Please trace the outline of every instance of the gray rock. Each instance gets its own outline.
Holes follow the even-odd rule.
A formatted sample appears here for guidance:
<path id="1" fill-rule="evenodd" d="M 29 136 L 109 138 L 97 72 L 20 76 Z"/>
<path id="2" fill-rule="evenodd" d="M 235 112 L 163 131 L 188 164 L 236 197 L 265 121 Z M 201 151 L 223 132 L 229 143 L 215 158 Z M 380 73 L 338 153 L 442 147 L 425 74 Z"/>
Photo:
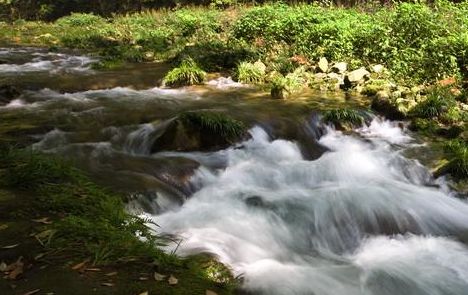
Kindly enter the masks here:
<path id="1" fill-rule="evenodd" d="M 331 68 L 331 70 L 332 72 L 342 74 L 346 72 L 348 66 L 346 62 L 337 62 L 339 63 L 335 63 Z"/>
<path id="2" fill-rule="evenodd" d="M 319 70 L 324 73 L 328 72 L 329 63 L 327 59 L 323 57 L 321 57 L 317 65 Z"/>
<path id="3" fill-rule="evenodd" d="M 349 81 L 351 83 L 358 83 L 362 81 L 371 74 L 370 73 L 370 72 L 365 69 L 363 67 L 356 70 L 350 72 L 346 75 L 345 80 Z"/>
<path id="4" fill-rule="evenodd" d="M 371 71 L 375 73 L 382 73 L 385 69 L 385 67 L 384 66 L 380 64 L 376 64 L 376 65 L 371 66 Z"/>
<path id="5" fill-rule="evenodd" d="M 340 84 L 342 84 L 344 80 L 343 76 L 337 73 L 332 73 L 334 72 L 327 74 L 327 76 L 331 81 L 332 82 Z"/>

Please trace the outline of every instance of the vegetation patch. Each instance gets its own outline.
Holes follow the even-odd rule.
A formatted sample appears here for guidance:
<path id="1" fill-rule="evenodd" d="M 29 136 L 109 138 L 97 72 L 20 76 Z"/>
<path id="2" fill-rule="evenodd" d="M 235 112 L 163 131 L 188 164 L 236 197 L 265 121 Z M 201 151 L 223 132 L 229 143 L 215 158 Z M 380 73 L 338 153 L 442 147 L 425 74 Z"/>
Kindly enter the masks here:
<path id="1" fill-rule="evenodd" d="M 257 84 L 261 83 L 265 80 L 266 68 L 265 64 L 260 61 L 253 62 L 255 63 L 247 62 L 242 62 L 238 65 L 236 70 L 235 75 L 236 80 L 242 83 L 251 84 Z"/>
<path id="2" fill-rule="evenodd" d="M 442 169 L 444 172 L 449 173 L 456 179 L 468 179 L 468 142 L 461 140 L 452 140 L 447 143 L 444 148 L 445 152 L 448 157 L 449 161 Z"/>
<path id="3" fill-rule="evenodd" d="M 183 60 L 179 66 L 173 69 L 164 77 L 163 82 L 164 86 L 174 87 L 187 86 L 191 85 L 200 84 L 204 82 L 207 73 L 203 71 L 191 58 L 186 58 L 188 59 Z"/>
<path id="4" fill-rule="evenodd" d="M 356 127 L 362 126 L 366 120 L 366 116 L 363 112 L 354 109 L 346 108 L 340 108 L 338 109 L 334 109 L 328 110 L 323 113 L 323 121 L 326 123 L 333 124 L 336 128 L 341 129 L 350 129 Z"/>
<path id="5" fill-rule="evenodd" d="M 187 124 L 196 126 L 202 130 L 207 133 L 218 134 L 227 139 L 230 140 L 236 139 L 244 135 L 247 129 L 246 125 L 242 122 L 221 113 L 209 112 L 188 112 L 183 114 L 178 118 Z"/>

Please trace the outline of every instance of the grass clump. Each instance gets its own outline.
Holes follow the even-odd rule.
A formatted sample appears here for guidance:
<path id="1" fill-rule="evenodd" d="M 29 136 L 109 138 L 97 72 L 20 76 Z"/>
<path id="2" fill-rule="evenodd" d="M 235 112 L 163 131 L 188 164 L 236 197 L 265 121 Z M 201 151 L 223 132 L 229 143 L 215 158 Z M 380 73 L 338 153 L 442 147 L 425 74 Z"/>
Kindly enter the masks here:
<path id="1" fill-rule="evenodd" d="M 209 133 L 220 135 L 224 138 L 231 140 L 235 140 L 244 135 L 247 129 L 246 125 L 242 122 L 232 118 L 226 115 L 221 113 L 209 112 L 188 112 L 180 115 L 179 119 L 185 123 L 194 126 L 196 126 L 203 131 Z"/>
<path id="2" fill-rule="evenodd" d="M 337 109 L 332 109 L 328 110 L 323 113 L 323 121 L 326 123 L 333 124 L 336 128 L 340 129 L 344 129 L 351 128 L 354 126 L 360 126 L 365 123 L 365 118 L 364 114 L 360 111 L 354 109 L 348 108 L 339 108 Z"/>
<path id="3" fill-rule="evenodd" d="M 106 21 L 106 20 L 100 16 L 92 14 L 82 13 L 72 13 L 71 15 L 67 16 L 61 18 L 56 21 L 56 25 L 60 26 L 69 27 L 95 26 L 100 25 L 107 22 Z"/>
<path id="4" fill-rule="evenodd" d="M 453 140 L 444 145 L 444 151 L 448 157 L 449 161 L 442 169 L 448 173 L 449 173 L 454 177 L 458 179 L 468 179 L 468 142 L 461 140 Z"/>
<path id="5" fill-rule="evenodd" d="M 206 76 L 206 72 L 201 69 L 191 58 L 186 58 L 188 59 L 183 60 L 179 66 L 173 69 L 164 77 L 163 82 L 164 86 L 176 87 L 193 85 L 200 84 L 204 82 Z"/>
<path id="6" fill-rule="evenodd" d="M 242 62 L 238 65 L 235 73 L 235 77 L 238 82 L 249 84 L 257 84 L 261 83 L 265 80 L 266 68 L 265 64 L 260 61 L 253 62 L 255 63 L 247 62 Z"/>
<path id="7" fill-rule="evenodd" d="M 455 98 L 448 87 L 434 87 L 427 95 L 427 99 L 417 105 L 412 111 L 415 116 L 423 118 L 439 118 L 448 113 L 452 109 L 456 106 Z"/>

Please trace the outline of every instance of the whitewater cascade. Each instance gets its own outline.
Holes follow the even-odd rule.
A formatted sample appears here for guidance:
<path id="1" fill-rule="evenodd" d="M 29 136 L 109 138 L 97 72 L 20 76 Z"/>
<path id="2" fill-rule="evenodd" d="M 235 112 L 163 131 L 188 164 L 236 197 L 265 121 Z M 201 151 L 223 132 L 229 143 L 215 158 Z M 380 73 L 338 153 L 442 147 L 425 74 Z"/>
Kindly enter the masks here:
<path id="1" fill-rule="evenodd" d="M 183 239 L 177 253 L 185 255 L 203 252 L 213 253 L 244 279 L 244 286 L 248 291 L 265 294 L 311 294 L 318 295 L 357 294 L 389 295 L 402 294 L 468 294 L 468 248 L 456 239 L 462 237 L 468 227 L 468 205 L 436 187 L 427 170 L 416 161 L 403 158 L 401 149 L 412 142 L 395 124 L 374 120 L 369 126 L 359 129 L 360 136 L 345 135 L 331 129 L 318 141 L 330 150 L 314 161 L 304 160 L 297 145 L 293 142 L 279 139 L 272 141 L 263 129 L 256 127 L 251 130 L 252 138 L 242 144 L 242 148 L 233 148 L 203 156 L 227 160 L 227 168 L 214 170 L 204 166 L 198 169 L 191 181 L 200 188 L 182 207 L 153 217 L 165 232 L 178 235 Z"/>

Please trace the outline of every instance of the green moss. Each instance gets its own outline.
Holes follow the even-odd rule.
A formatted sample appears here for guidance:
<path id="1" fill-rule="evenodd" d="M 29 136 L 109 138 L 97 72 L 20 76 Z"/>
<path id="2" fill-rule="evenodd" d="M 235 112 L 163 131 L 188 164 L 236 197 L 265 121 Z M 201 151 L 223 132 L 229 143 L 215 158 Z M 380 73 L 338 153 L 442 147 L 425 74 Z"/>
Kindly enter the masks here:
<path id="1" fill-rule="evenodd" d="M 173 69 L 168 73 L 166 75 L 163 80 L 163 84 L 167 86 L 174 87 L 187 86 L 191 85 L 200 84 L 204 82 L 206 74 L 191 58 L 187 58 L 177 67 Z"/>

